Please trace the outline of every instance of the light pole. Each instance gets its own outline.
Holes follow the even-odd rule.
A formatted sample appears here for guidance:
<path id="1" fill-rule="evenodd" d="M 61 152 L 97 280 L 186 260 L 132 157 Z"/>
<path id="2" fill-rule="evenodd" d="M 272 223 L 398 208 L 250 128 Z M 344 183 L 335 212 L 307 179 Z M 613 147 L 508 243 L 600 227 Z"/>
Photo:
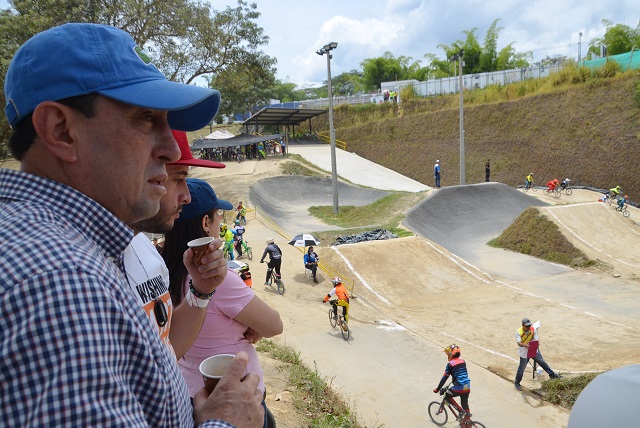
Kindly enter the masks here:
<path id="1" fill-rule="evenodd" d="M 582 32 L 579 32 L 579 42 L 578 59 L 578 63 L 580 63 L 581 59 L 581 42 Z"/>
<path id="2" fill-rule="evenodd" d="M 462 68 L 463 64 L 462 58 L 464 54 L 464 49 L 460 49 L 458 53 L 454 54 L 450 61 L 458 61 L 459 65 L 459 111 L 459 116 L 460 124 L 459 122 L 460 142 L 460 185 L 465 185 L 465 160 L 464 137 L 463 105 L 463 72 Z"/>
<path id="3" fill-rule="evenodd" d="M 332 42 L 327 44 L 317 51 L 316 53 L 321 56 L 326 54 L 327 56 L 328 89 L 329 107 L 329 116 L 330 138 L 331 155 L 332 177 L 333 203 L 333 212 L 336 216 L 339 212 L 337 180 L 336 152 L 335 135 L 335 131 L 333 121 L 333 102 L 332 95 L 331 72 L 330 63 L 332 56 L 329 52 L 336 48 L 338 44 L 336 42 Z"/>

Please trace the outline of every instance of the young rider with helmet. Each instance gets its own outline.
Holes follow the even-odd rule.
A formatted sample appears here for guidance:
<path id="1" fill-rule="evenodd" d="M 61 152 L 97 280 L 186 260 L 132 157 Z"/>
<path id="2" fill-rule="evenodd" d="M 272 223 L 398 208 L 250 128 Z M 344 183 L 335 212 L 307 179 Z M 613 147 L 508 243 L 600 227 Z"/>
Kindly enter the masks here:
<path id="1" fill-rule="evenodd" d="M 532 171 L 525 179 L 525 188 L 528 189 L 534 186 L 534 179 Z"/>
<path id="2" fill-rule="evenodd" d="M 323 303 L 326 303 L 334 295 L 338 298 L 330 301 L 330 303 L 333 307 L 334 314 L 337 318 L 337 306 L 343 306 L 343 315 L 346 322 L 348 322 L 349 299 L 349 295 L 347 289 L 342 283 L 341 278 L 335 277 L 331 280 L 334 287 L 323 299 Z"/>
<path id="3" fill-rule="evenodd" d="M 280 248 L 274 242 L 274 238 L 270 238 L 266 240 L 267 246 L 264 251 L 263 255 L 259 263 L 264 263 L 264 260 L 268 253 L 270 259 L 268 263 L 268 267 L 265 281 L 265 285 L 271 285 L 270 277 L 271 269 L 275 269 L 277 279 L 281 277 L 280 272 L 282 257 L 282 252 Z"/>
<path id="4" fill-rule="evenodd" d="M 234 238 L 235 242 L 234 247 L 238 253 L 238 257 L 241 258 L 243 257 L 242 251 L 243 235 L 245 232 L 245 228 L 240 222 L 237 218 L 234 222 Z"/>
<path id="5" fill-rule="evenodd" d="M 465 360 L 460 357 L 461 353 L 460 347 L 455 344 L 451 344 L 443 350 L 447 354 L 448 360 L 444 373 L 438 385 L 432 392 L 438 393 L 449 377 L 452 376 L 453 386 L 447 392 L 446 400 L 455 404 L 455 399 L 452 397 L 460 396 L 461 400 L 461 405 L 465 413 L 464 418 L 468 420 L 471 416 L 468 401 L 470 393 L 470 380 L 468 374 Z"/>

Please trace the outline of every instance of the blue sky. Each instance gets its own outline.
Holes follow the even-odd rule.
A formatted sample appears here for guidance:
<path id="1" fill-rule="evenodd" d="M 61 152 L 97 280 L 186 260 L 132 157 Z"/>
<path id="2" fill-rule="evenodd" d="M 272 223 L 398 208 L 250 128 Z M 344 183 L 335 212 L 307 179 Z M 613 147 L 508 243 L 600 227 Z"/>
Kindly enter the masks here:
<path id="1" fill-rule="evenodd" d="M 504 28 L 499 37 L 499 49 L 513 41 L 517 52 L 532 51 L 536 62 L 547 56 L 564 55 L 578 59 L 579 32 L 582 32 L 582 53 L 586 53 L 589 41 L 604 34 L 603 19 L 636 27 L 640 18 L 640 10 L 637 0 L 519 0 L 434 0 L 430 1 L 410 0 L 254 0 L 262 16 L 257 21 L 270 38 L 270 44 L 263 49 L 266 53 L 277 58 L 277 77 L 295 83 L 299 86 L 317 86 L 326 80 L 326 59 L 314 53 L 322 46 L 335 40 L 339 46 L 333 53 L 332 76 L 360 68 L 363 59 L 382 56 L 387 50 L 397 57 L 403 55 L 422 61 L 425 53 L 433 53 L 444 60 L 444 50 L 437 48 L 439 44 L 449 44 L 467 37 L 461 32 L 477 28 L 476 35 L 482 45 L 488 28 L 495 19 L 500 18 L 500 26 Z M 209 0 L 217 10 L 236 5 L 236 0 Z M 7 0 L 0 0 L 0 7 L 7 8 Z"/>
<path id="2" fill-rule="evenodd" d="M 338 42 L 338 48 L 333 52 L 332 75 L 360 68 L 363 59 L 381 56 L 388 50 L 396 57 L 403 55 L 422 61 L 425 53 L 433 53 L 444 60 L 444 50 L 437 48 L 439 44 L 449 44 L 467 37 L 461 32 L 478 27 L 476 35 L 482 45 L 487 30 L 495 19 L 500 18 L 500 26 L 504 27 L 499 38 L 499 49 L 513 41 L 517 52 L 533 51 L 534 61 L 558 54 L 577 58 L 579 37 L 582 31 L 582 53 L 586 53 L 590 39 L 604 36 L 603 18 L 636 28 L 640 14 L 637 0 L 594 1 L 590 0 L 433 0 L 254 0 L 262 15 L 257 21 L 271 39 L 264 51 L 277 58 L 278 78 L 287 79 L 300 86 L 317 85 L 326 80 L 326 60 L 314 52 L 331 41 Z M 216 9 L 237 3 L 232 0 L 226 1 L 210 0 Z"/>

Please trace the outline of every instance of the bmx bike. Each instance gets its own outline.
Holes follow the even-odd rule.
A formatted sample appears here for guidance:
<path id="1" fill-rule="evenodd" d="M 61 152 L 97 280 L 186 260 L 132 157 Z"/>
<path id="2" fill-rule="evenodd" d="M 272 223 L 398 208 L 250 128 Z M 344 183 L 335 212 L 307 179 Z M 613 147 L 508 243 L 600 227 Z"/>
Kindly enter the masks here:
<path id="1" fill-rule="evenodd" d="M 556 189 L 550 190 L 548 188 L 544 189 L 543 193 L 546 195 L 552 195 L 558 198 L 561 196 L 561 191 L 559 188 L 559 187 L 554 188 Z"/>
<path id="2" fill-rule="evenodd" d="M 566 186 L 564 187 L 560 186 L 559 192 L 562 193 L 564 192 L 568 196 L 572 194 L 572 190 L 570 186 Z"/>
<path id="3" fill-rule="evenodd" d="M 526 193 L 527 192 L 531 189 L 534 192 L 538 190 L 534 182 L 529 182 L 525 181 L 525 184 L 523 189 Z"/>
<path id="4" fill-rule="evenodd" d="M 337 300 L 330 300 L 331 307 L 329 310 L 329 318 L 330 324 L 334 329 L 339 328 L 343 338 L 346 341 L 348 341 L 350 337 L 350 330 L 347 322 L 344 318 L 343 314 L 336 315 L 337 311 Z M 334 306 L 336 306 L 336 313 L 334 313 Z"/>
<path id="5" fill-rule="evenodd" d="M 483 424 L 477 421 L 472 421 L 465 413 L 461 406 L 456 401 L 453 397 L 447 395 L 447 393 L 452 386 L 452 384 L 450 384 L 440 389 L 439 394 L 443 397 L 442 401 L 433 401 L 428 406 L 428 411 L 430 419 L 438 426 L 444 426 L 448 420 L 448 414 L 447 409 L 451 412 L 453 417 L 458 421 L 461 428 L 487 428 Z M 451 401 L 446 399 L 451 397 Z"/>
<path id="6" fill-rule="evenodd" d="M 268 267 L 267 271 L 269 275 L 270 279 L 267 283 L 267 285 L 271 286 L 274 282 L 276 284 L 277 288 L 279 294 L 282 295 L 284 294 L 285 290 L 284 282 L 282 281 L 281 277 L 276 274 L 274 268 Z"/>
<path id="7" fill-rule="evenodd" d="M 625 203 L 622 207 L 616 206 L 615 210 L 621 212 L 623 216 L 625 218 L 630 216 L 630 212 L 627 210 L 627 206 Z"/>
<path id="8" fill-rule="evenodd" d="M 252 252 L 252 248 L 248 246 L 247 241 L 243 239 L 244 240 L 240 241 L 241 243 L 243 254 L 244 255 L 238 255 L 238 258 L 242 258 L 245 254 L 249 260 L 252 260 L 253 255 Z"/>

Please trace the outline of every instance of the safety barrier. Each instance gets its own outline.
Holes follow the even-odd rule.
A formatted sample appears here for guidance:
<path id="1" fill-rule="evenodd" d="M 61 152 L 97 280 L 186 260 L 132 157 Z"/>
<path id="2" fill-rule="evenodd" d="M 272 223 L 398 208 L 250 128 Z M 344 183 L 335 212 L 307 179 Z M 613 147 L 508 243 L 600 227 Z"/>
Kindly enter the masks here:
<path id="1" fill-rule="evenodd" d="M 323 142 L 323 143 L 330 144 L 330 136 L 325 134 L 319 133 L 318 136 L 319 140 Z M 336 147 L 346 151 L 347 143 L 343 141 L 339 140 L 336 140 Z"/>
<path id="2" fill-rule="evenodd" d="M 337 276 L 341 278 L 343 283 L 351 293 L 351 297 L 356 297 L 354 289 L 355 285 L 355 281 L 341 273 L 331 266 L 321 261 L 318 264 L 318 268 L 332 278 Z M 262 211 L 260 211 L 256 206 L 255 211 L 255 218 L 267 227 L 280 235 L 288 242 L 293 238 L 287 234 L 285 230 L 280 227 L 275 221 Z M 303 247 L 296 247 L 303 255 L 305 251 Z"/>

